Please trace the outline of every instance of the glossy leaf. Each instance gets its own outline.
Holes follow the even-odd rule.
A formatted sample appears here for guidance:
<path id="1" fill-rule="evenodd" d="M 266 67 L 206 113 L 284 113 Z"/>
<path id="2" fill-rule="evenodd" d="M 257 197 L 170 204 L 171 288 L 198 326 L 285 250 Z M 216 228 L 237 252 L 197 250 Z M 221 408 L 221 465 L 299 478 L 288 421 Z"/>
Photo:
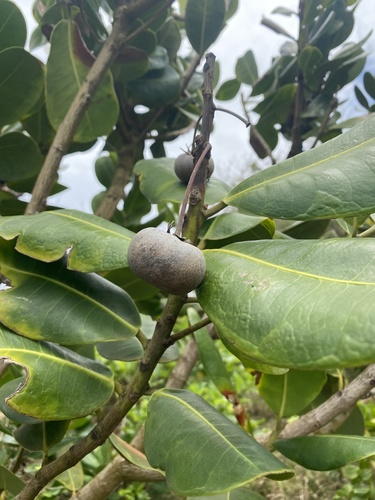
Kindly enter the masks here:
<path id="1" fill-rule="evenodd" d="M 235 392 L 231 379 L 220 354 L 216 346 L 214 341 L 210 336 L 206 328 L 201 328 L 194 333 L 194 337 L 198 348 L 200 358 L 207 376 L 216 386 L 221 393 L 226 397 Z M 194 324 L 202 319 L 194 308 L 188 308 L 188 316 L 190 324 Z"/>
<path id="2" fill-rule="evenodd" d="M 375 316 L 371 303 L 375 284 L 375 273 L 373 265 L 375 244 L 373 240 L 332 239 L 315 241 L 266 241 L 237 243 L 221 249 L 204 251 L 207 267 L 206 277 L 198 290 L 199 302 L 218 330 L 220 336 L 226 347 L 244 362 L 257 362 L 285 368 L 323 369 L 365 365 L 375 361 L 375 346 L 373 342 L 373 327 Z"/>
<path id="3" fill-rule="evenodd" d="M 74 22 L 63 20 L 54 28 L 51 39 L 51 50 L 47 64 L 46 87 L 46 99 L 48 118 L 56 130 L 64 118 L 71 104 L 94 62 L 94 57 L 85 45 L 78 28 Z M 96 93 L 92 96 L 90 104 L 74 136 L 74 142 L 88 142 L 95 139 L 99 136 L 109 134 L 116 122 L 118 114 L 118 102 L 114 91 L 111 73 L 106 72 Z"/>
<path id="4" fill-rule="evenodd" d="M 2 465 L 0 465 L 0 489 L 8 492 L 13 495 L 18 495 L 24 487 L 25 483 L 17 476 Z"/>
<path id="5" fill-rule="evenodd" d="M 185 194 L 186 186 L 178 180 L 174 172 L 174 159 L 164 158 L 159 158 L 151 160 L 142 160 L 137 163 L 133 172 L 139 176 L 141 193 L 152 203 L 159 203 L 163 201 L 170 201 L 178 203 L 182 203 Z M 229 190 L 228 186 L 224 182 L 211 178 L 208 183 L 206 195 L 206 202 L 211 205 L 221 200 Z"/>
<path id="6" fill-rule="evenodd" d="M 302 71 L 307 82 L 308 87 L 310 87 L 309 82 L 310 78 L 313 78 L 314 74 L 316 71 L 322 59 L 322 53 L 316 47 L 310 46 L 305 46 L 300 53 L 298 59 L 298 64 Z"/>
<path id="7" fill-rule="evenodd" d="M 372 190 L 375 173 L 375 164 L 367 159 L 372 157 L 375 146 L 375 117 L 371 117 L 344 134 L 313 149 L 256 174 L 242 182 L 231 191 L 223 200 L 228 204 L 243 209 L 255 214 L 284 219 L 303 220 L 348 217 L 375 212 L 375 201 Z"/>
<path id="8" fill-rule="evenodd" d="M 198 396 L 188 391 L 173 389 L 164 389 L 153 393 L 148 406 L 148 414 L 145 426 L 145 452 L 150 465 L 165 471 L 168 485 L 179 495 L 194 495 L 220 493 L 243 485 L 254 479 L 265 476 L 280 480 L 290 478 L 293 473 L 273 455 L 242 430 Z M 189 460 L 181 459 L 189 456 Z"/>
<path id="9" fill-rule="evenodd" d="M 375 77 L 368 72 L 365 72 L 363 79 L 364 87 L 366 91 L 370 96 L 373 99 L 375 99 Z"/>
<path id="10" fill-rule="evenodd" d="M 9 184 L 14 181 L 29 178 L 38 173 L 43 163 L 43 158 L 34 140 L 27 136 L 19 132 L 11 132 L 0 136 L 0 179 Z"/>
<path id="11" fill-rule="evenodd" d="M 3 384 L 0 388 L 0 409 L 3 414 L 9 419 L 15 422 L 22 424 L 26 423 L 31 424 L 39 423 L 41 421 L 29 416 L 18 412 L 14 410 L 6 403 L 6 399 L 13 393 L 17 391 L 18 387 L 24 385 L 25 381 L 25 377 L 19 377 Z"/>
<path id="12" fill-rule="evenodd" d="M 247 84 L 253 86 L 258 78 L 258 74 L 257 67 L 253 52 L 250 49 L 245 55 L 239 58 L 236 64 L 235 71 L 236 77 L 239 82 Z"/>
<path id="13" fill-rule="evenodd" d="M 196 52 L 202 55 L 216 39 L 220 33 L 223 27 L 226 12 L 224 0 L 188 0 L 185 16 L 185 27 L 187 36 L 192 46 Z"/>
<path id="14" fill-rule="evenodd" d="M 6 0 L 2 0 L 0 3 L 0 51 L 10 47 L 21 47 L 23 48 L 26 42 L 27 32 L 26 24 L 21 11 L 13 2 Z"/>
<path id="15" fill-rule="evenodd" d="M 259 393 L 276 414 L 282 417 L 289 417 L 297 414 L 316 398 L 322 389 L 326 381 L 326 373 L 317 371 L 302 371 L 290 370 L 286 373 L 278 376 L 266 374 L 262 375 L 260 382 L 258 386 Z"/>
<path id="16" fill-rule="evenodd" d="M 113 69 L 115 80 L 122 81 L 122 82 L 136 80 L 145 74 L 149 68 L 149 59 L 146 52 L 136 47 L 124 47 L 120 55 L 116 60 L 116 64 Z"/>
<path id="17" fill-rule="evenodd" d="M 103 341 L 120 340 L 135 337 L 140 325 L 140 317 L 132 300 L 126 292 L 96 274 L 86 274 L 67 270 L 64 260 L 48 264 L 35 260 L 16 252 L 8 242 L 0 241 L 0 272 L 11 282 L 11 288 L 0 292 L 0 321 L 23 336 L 38 340 L 41 339 L 67 345 L 78 345 Z"/>
<path id="18" fill-rule="evenodd" d="M 181 81 L 180 76 L 175 69 L 170 66 L 167 66 L 162 69 L 150 71 L 147 74 L 133 82 L 128 82 L 128 88 L 133 95 L 136 102 L 150 108 L 154 108 L 165 105 L 174 101 L 179 97 L 181 89 Z"/>
<path id="19" fill-rule="evenodd" d="M 352 462 L 361 460 L 375 455 L 375 438 L 371 437 L 326 435 L 324 436 L 306 436 L 277 441 L 273 443 L 274 447 L 284 455 L 299 464 L 308 469 L 322 471 L 333 470 Z"/>
<path id="20" fill-rule="evenodd" d="M 7 399 L 7 404 L 17 412 L 26 414 L 38 419 L 47 420 L 65 420 L 90 414 L 104 404 L 109 398 L 113 391 L 113 376 L 111 371 L 106 367 L 96 362 L 81 356 L 68 349 L 46 342 L 37 342 L 17 335 L 4 327 L 0 327 L 0 357 L 11 361 L 25 368 L 26 372 L 26 385 L 19 387 L 18 391 Z M 75 383 L 65 383 L 69 380 Z"/>
<path id="21" fill-rule="evenodd" d="M 167 50 L 168 54 L 170 60 L 174 60 L 180 47 L 181 43 L 181 36 L 177 22 L 171 18 L 164 23 L 160 29 L 157 34 L 159 46 L 160 45 L 164 46 Z"/>
<path id="22" fill-rule="evenodd" d="M 66 266 L 70 269 L 85 272 L 103 271 L 120 268 L 127 266 L 127 248 L 134 234 L 128 230 L 99 217 L 74 210 L 58 210 L 29 216 L 7 217 L 0 218 L 0 236 L 8 241 L 17 237 L 16 250 L 35 259 L 51 262 L 62 258 L 69 249 Z"/>
<path id="23" fill-rule="evenodd" d="M 84 472 L 82 462 L 77 463 L 77 464 L 55 477 L 55 480 L 62 484 L 65 488 L 74 493 L 78 491 L 84 484 Z"/>
<path id="24" fill-rule="evenodd" d="M 55 421 L 32 424 L 22 424 L 13 433 L 15 439 L 22 447 L 30 451 L 38 451 L 47 450 L 60 442 L 63 438 L 69 426 L 69 420 L 65 420 L 61 421 Z"/>
<path id="25" fill-rule="evenodd" d="M 44 76 L 41 62 L 23 49 L 18 47 L 11 47 L 0 52 L 0 127 L 13 123 L 24 118 L 38 100 L 43 90 L 44 82 Z"/>
<path id="26" fill-rule="evenodd" d="M 96 344 L 97 349 L 100 355 L 107 359 L 125 361 L 132 361 L 137 360 L 142 358 L 144 351 L 142 345 L 136 337 L 129 339 L 121 341 L 107 342 L 101 342 Z"/>
<path id="27" fill-rule="evenodd" d="M 232 80 L 228 80 L 221 85 L 216 94 L 216 99 L 225 101 L 233 99 L 238 93 L 240 89 L 241 83 L 241 82 L 236 79 L 230 79 Z"/>
<path id="28" fill-rule="evenodd" d="M 220 215 L 206 221 L 202 228 L 201 240 L 205 240 L 205 248 L 215 248 L 224 246 L 237 241 L 241 241 L 272 238 L 275 231 L 275 223 L 270 219 L 262 217 L 255 217 L 233 212 Z"/>
<path id="29" fill-rule="evenodd" d="M 200 496 L 188 497 L 187 500 L 265 500 L 265 497 L 252 490 L 248 485 L 243 487 L 234 489 L 222 494 L 205 496 Z"/>
<path id="30" fill-rule="evenodd" d="M 109 438 L 112 444 L 119 454 L 123 457 L 129 462 L 143 469 L 148 470 L 158 470 L 151 467 L 145 455 L 141 452 L 116 435 L 112 433 Z M 163 473 L 162 471 L 159 472 Z"/>

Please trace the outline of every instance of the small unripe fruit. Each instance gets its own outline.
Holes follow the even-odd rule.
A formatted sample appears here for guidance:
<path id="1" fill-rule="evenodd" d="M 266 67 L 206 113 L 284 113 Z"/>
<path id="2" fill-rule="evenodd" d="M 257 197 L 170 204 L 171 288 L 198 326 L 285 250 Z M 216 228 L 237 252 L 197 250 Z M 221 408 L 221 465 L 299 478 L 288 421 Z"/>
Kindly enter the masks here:
<path id="1" fill-rule="evenodd" d="M 198 248 L 187 242 L 181 240 L 176 236 L 172 234 L 163 232 L 154 228 L 146 228 L 137 233 L 130 243 L 128 250 L 128 264 L 131 270 L 135 275 L 158 288 L 168 293 L 176 295 L 185 295 L 197 287 L 203 279 L 206 271 L 206 266 L 205 259 L 202 252 Z"/>
<path id="2" fill-rule="evenodd" d="M 183 153 L 176 158 L 174 165 L 174 170 L 176 175 L 183 183 L 188 184 L 191 174 L 194 168 L 194 159 L 191 154 Z M 210 178 L 214 170 L 214 163 L 211 157 L 208 162 L 207 179 Z"/>

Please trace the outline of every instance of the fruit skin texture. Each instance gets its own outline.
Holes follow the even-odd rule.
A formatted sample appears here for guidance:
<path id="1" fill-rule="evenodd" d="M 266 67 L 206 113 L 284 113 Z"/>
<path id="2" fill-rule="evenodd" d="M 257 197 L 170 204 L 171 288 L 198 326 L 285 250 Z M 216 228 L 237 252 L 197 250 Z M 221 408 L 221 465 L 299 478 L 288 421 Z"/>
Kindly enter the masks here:
<path id="1" fill-rule="evenodd" d="M 206 270 L 206 263 L 203 253 L 196 247 L 186 242 L 182 241 L 176 236 L 154 228 L 146 228 L 137 233 L 131 242 L 128 249 L 128 264 L 131 270 L 136 276 L 166 292 L 176 295 L 185 295 L 197 287 L 203 280 Z"/>
<path id="2" fill-rule="evenodd" d="M 188 184 L 191 174 L 194 168 L 194 160 L 192 154 L 183 153 L 177 157 L 174 163 L 174 170 L 176 175 L 184 184 Z M 208 163 L 207 179 L 209 179 L 214 171 L 214 163 L 211 157 Z"/>

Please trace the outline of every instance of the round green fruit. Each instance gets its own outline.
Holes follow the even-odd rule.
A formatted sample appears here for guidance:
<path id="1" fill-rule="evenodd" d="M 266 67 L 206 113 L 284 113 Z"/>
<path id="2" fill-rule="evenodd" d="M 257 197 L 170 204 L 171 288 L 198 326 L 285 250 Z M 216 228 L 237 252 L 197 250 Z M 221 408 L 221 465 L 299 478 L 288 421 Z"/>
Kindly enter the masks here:
<path id="1" fill-rule="evenodd" d="M 176 175 L 183 183 L 188 184 L 191 174 L 194 168 L 194 159 L 192 155 L 187 153 L 183 153 L 177 157 L 174 163 L 174 170 Z M 214 163 L 211 157 L 208 163 L 207 179 L 210 178 L 214 170 Z"/>
<path id="2" fill-rule="evenodd" d="M 206 269 L 205 259 L 203 253 L 196 247 L 172 234 L 163 232 L 154 228 L 147 228 L 140 231 L 132 240 L 128 249 L 128 264 L 132 272 L 137 276 L 152 285 L 168 293 L 176 295 L 185 295 L 197 287 L 202 281 L 205 275 Z"/>

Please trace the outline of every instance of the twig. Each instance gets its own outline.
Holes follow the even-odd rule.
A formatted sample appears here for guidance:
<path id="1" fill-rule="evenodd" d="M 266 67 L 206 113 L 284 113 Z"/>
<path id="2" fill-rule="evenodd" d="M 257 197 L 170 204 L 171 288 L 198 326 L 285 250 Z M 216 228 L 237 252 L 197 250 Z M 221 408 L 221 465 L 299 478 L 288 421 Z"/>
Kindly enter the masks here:
<path id="1" fill-rule="evenodd" d="M 189 223 L 183 232 L 183 236 L 190 239 L 195 245 L 199 238 L 199 232 L 204 220 L 203 209 L 204 211 L 204 201 L 206 186 L 207 167 L 210 156 L 209 152 L 211 148 L 209 141 L 211 131 L 215 112 L 215 107 L 213 103 L 213 92 L 215 55 L 208 52 L 203 69 L 204 78 L 202 91 L 203 99 L 203 108 L 201 132 L 199 136 L 195 139 L 192 153 L 194 158 L 195 167 L 202 158 L 201 166 L 197 169 L 192 180 L 190 177 L 191 185 L 191 194 L 189 200 L 189 206 L 187 216 Z"/>
<path id="2" fill-rule="evenodd" d="M 220 107 L 215 106 L 215 111 L 219 111 L 224 112 L 231 115 L 235 117 L 244 123 L 246 127 L 248 127 L 250 126 L 250 122 L 249 120 L 245 120 L 242 116 L 228 109 Z"/>
<path id="3" fill-rule="evenodd" d="M 198 330 L 210 324 L 211 320 L 209 318 L 205 318 L 200 321 L 174 334 L 171 334 L 167 342 L 168 346 Z"/>
<path id="4" fill-rule="evenodd" d="M 208 218 L 214 215 L 224 209 L 228 206 L 224 201 L 220 201 L 206 210 L 205 210 L 204 214 L 205 218 Z"/>
<path id="5" fill-rule="evenodd" d="M 179 238 L 182 234 L 182 230 L 185 217 L 186 208 L 187 206 L 194 182 L 197 173 L 211 148 L 211 144 L 207 144 L 200 157 L 195 165 L 190 177 L 189 182 L 186 189 L 183 201 L 180 212 L 179 218 L 176 226 L 175 233 Z"/>

